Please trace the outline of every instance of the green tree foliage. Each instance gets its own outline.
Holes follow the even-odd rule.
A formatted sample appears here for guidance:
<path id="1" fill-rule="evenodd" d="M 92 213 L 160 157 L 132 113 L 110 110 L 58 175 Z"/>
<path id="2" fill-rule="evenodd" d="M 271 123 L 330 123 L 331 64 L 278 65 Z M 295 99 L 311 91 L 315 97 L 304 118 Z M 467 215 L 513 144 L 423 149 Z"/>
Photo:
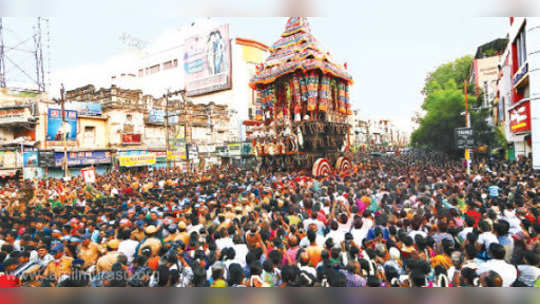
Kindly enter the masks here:
<path id="1" fill-rule="evenodd" d="M 462 114 L 465 110 L 464 102 L 465 98 L 463 90 L 464 82 L 468 76 L 472 60 L 472 56 L 466 56 L 457 59 L 453 62 L 441 65 L 433 72 L 428 75 L 423 91 L 425 98 L 421 108 L 425 111 L 425 115 L 419 119 L 419 127 L 411 134 L 411 142 L 414 146 L 421 147 L 426 147 L 436 151 L 445 152 L 451 154 L 458 155 L 458 151 L 455 146 L 455 140 L 454 136 L 456 128 L 465 126 L 465 118 Z M 487 113 L 471 111 L 471 122 L 475 132 L 487 129 L 487 124 L 485 120 Z M 469 108 L 477 107 L 477 100 L 474 96 L 468 95 Z M 473 87 L 469 85 L 468 90 L 472 92 Z M 481 138 L 480 133 L 478 133 L 477 138 Z"/>

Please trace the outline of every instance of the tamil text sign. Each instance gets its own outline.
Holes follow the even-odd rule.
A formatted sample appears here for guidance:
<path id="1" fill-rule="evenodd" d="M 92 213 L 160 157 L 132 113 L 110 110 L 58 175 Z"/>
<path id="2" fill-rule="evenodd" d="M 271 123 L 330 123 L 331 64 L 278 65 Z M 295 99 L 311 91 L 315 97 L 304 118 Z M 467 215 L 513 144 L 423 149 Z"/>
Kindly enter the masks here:
<path id="1" fill-rule="evenodd" d="M 474 141 L 473 130 L 470 128 L 457 128 L 455 129 L 455 133 L 456 147 L 459 149 L 467 149 L 474 148 Z"/>

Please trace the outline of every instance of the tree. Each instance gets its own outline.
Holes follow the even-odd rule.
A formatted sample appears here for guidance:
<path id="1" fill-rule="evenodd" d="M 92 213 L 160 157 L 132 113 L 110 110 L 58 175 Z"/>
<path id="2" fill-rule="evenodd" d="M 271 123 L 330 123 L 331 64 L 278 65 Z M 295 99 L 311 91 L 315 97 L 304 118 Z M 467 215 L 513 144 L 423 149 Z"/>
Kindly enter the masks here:
<path id="1" fill-rule="evenodd" d="M 440 66 L 433 72 L 428 75 L 426 79 L 426 83 L 422 91 L 425 97 L 422 108 L 426 113 L 425 116 L 418 119 L 419 123 L 418 127 L 411 135 L 411 142 L 413 146 L 429 148 L 433 150 L 452 154 L 457 156 L 459 151 L 455 146 L 455 142 L 454 133 L 456 128 L 465 126 L 465 116 L 461 114 L 465 111 L 463 86 L 465 79 L 467 79 L 472 61 L 472 56 L 464 56 L 454 61 Z M 486 127 L 480 121 L 481 119 L 485 125 L 485 117 L 480 113 L 471 113 L 471 121 L 473 126 L 477 125 L 482 128 Z M 469 107 L 472 108 L 476 106 L 476 97 L 469 95 L 468 97 Z M 472 85 L 469 91 L 472 92 Z"/>

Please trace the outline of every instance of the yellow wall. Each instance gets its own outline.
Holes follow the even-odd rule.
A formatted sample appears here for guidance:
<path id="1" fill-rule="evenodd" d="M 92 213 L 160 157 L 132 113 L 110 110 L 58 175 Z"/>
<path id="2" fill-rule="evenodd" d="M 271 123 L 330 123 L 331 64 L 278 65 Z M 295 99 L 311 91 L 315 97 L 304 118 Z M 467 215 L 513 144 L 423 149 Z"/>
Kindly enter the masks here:
<path id="1" fill-rule="evenodd" d="M 77 131 L 77 140 L 79 144 L 79 149 L 95 149 L 93 150 L 102 149 L 106 149 L 109 143 L 107 133 L 107 120 L 85 117 L 80 116 L 78 120 Z M 95 139 L 94 144 L 85 144 L 84 131 L 86 126 L 93 126 L 95 129 Z"/>

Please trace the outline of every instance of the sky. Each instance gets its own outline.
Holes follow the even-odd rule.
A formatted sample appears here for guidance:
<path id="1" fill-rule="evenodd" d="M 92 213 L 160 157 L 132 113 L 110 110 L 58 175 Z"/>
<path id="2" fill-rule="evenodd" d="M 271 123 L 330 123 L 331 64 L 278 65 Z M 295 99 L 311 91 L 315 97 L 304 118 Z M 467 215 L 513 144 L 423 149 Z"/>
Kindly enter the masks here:
<path id="1" fill-rule="evenodd" d="M 332 55 L 336 63 L 347 63 L 349 72 L 353 77 L 355 83 L 351 89 L 352 108 L 359 110 L 363 118 L 378 119 L 390 119 L 403 131 L 410 132 L 414 126 L 411 121 L 413 114 L 419 109 L 424 97 L 420 93 L 427 75 L 439 65 L 468 54 L 474 54 L 478 46 L 497 38 L 505 38 L 509 25 L 507 17 L 475 17 L 449 13 L 425 14 L 421 12 L 406 14 L 397 7 L 390 11 L 382 8 L 366 11 L 354 7 L 355 0 L 351 7 L 331 7 L 320 15 L 323 5 L 314 13 L 322 16 L 309 18 L 313 34 Z M 102 83 L 111 76 L 107 71 L 115 68 L 115 63 L 125 56 L 125 47 L 119 38 L 123 32 L 142 40 L 150 42 L 182 26 L 193 22 L 197 18 L 173 11 L 159 16 L 152 13 L 145 14 L 145 7 L 130 7 L 128 15 L 125 8 L 110 1 L 106 10 L 98 17 L 91 12 L 76 14 L 53 13 L 50 19 L 50 49 L 51 95 L 55 95 L 60 82 L 67 84 L 65 89 L 72 89 L 71 85 L 82 84 L 90 82 Z M 287 18 L 281 17 L 212 17 L 216 23 L 230 23 L 232 37 L 251 38 L 270 45 L 278 39 L 284 28 Z M 17 28 L 17 24 L 34 22 L 30 19 L 10 18 L 5 22 L 12 28 Z"/>

